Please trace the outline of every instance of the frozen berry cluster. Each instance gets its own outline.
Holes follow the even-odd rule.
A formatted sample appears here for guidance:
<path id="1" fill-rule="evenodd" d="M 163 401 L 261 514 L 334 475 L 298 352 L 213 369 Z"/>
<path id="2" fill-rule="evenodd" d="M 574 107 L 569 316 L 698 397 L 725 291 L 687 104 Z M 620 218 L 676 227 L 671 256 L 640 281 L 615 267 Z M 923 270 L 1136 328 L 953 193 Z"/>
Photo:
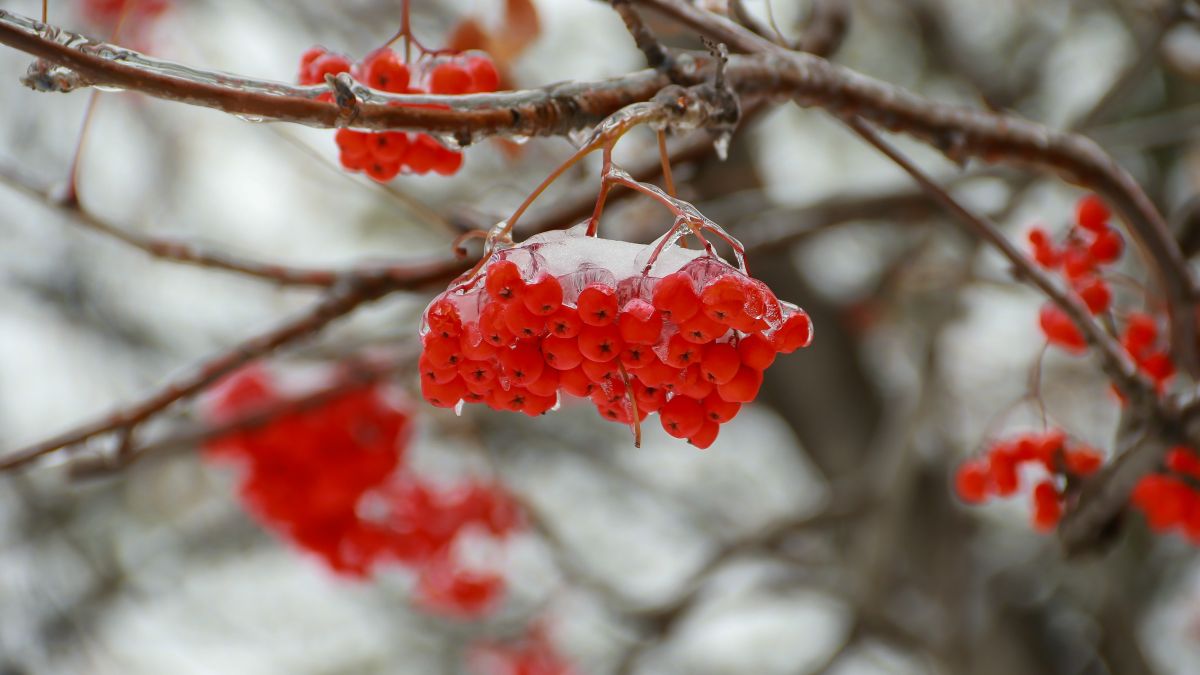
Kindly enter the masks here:
<path id="1" fill-rule="evenodd" d="M 1032 466 L 1041 477 L 1031 491 L 1033 521 L 1034 527 L 1041 531 L 1053 530 L 1061 517 L 1067 480 L 1087 476 L 1096 472 L 1103 465 L 1103 455 L 1095 449 L 1079 444 L 1070 444 L 1063 430 L 1053 429 L 1041 434 L 1029 433 L 992 443 L 982 456 L 963 463 L 955 475 L 955 491 L 965 503 L 980 504 L 992 497 L 1011 497 L 1020 492 L 1023 466 Z"/>
<path id="2" fill-rule="evenodd" d="M 474 675 L 573 675 L 577 672 L 565 658 L 561 656 L 550 640 L 544 627 L 540 624 L 535 626 L 521 639 L 505 643 L 479 644 L 471 650 L 468 663 L 469 671 Z"/>
<path id="3" fill-rule="evenodd" d="M 322 47 L 314 47 L 302 54 L 298 82 L 303 85 L 323 84 L 326 76 L 348 72 L 357 80 L 374 89 L 395 94 L 430 94 L 457 95 L 495 91 L 499 84 L 498 71 L 490 58 L 481 51 L 426 58 L 414 64 L 405 63 L 401 55 L 390 48 L 378 49 L 356 64 L 343 54 L 331 52 Z M 365 173 L 376 181 L 387 182 L 400 173 L 453 175 L 462 165 L 462 153 L 444 146 L 428 134 L 393 131 L 374 133 L 341 128 L 336 134 L 340 162 L 346 170 Z M 324 93 L 321 98 L 330 101 L 332 94 Z"/>
<path id="4" fill-rule="evenodd" d="M 813 329 L 805 311 L 778 300 L 766 285 L 716 257 L 670 245 L 653 261 L 648 246 L 594 238 L 574 230 L 536 235 L 523 244 L 493 253 L 477 276 L 442 293 L 426 309 L 422 328 L 421 387 L 424 398 L 436 407 L 455 408 L 463 402 L 487 404 L 490 408 L 539 415 L 556 408 L 561 393 L 591 400 L 603 417 L 623 424 L 639 423 L 656 411 L 666 432 L 704 449 L 713 443 L 721 426 L 757 396 L 765 371 L 779 353 L 790 353 L 811 343 Z"/>
<path id="5" fill-rule="evenodd" d="M 484 532 L 501 539 L 518 527 L 515 503 L 499 485 L 472 481 L 449 489 L 435 487 L 405 469 L 404 459 L 412 425 L 408 411 L 389 402 L 378 387 L 355 388 L 313 407 L 287 406 L 287 399 L 268 373 L 260 369 L 245 369 L 216 388 L 206 413 L 217 426 L 280 408 L 266 423 L 235 430 L 206 443 L 207 459 L 233 462 L 243 469 L 240 498 L 256 519 L 303 550 L 316 555 L 332 570 L 349 576 L 366 577 L 381 563 L 403 564 L 415 572 L 417 602 L 438 613 L 474 617 L 493 607 L 503 592 L 503 578 L 493 571 L 468 569 L 456 559 L 456 548 L 465 532 Z"/>
<path id="6" fill-rule="evenodd" d="M 1077 203 L 1075 217 L 1076 225 L 1068 231 L 1064 242 L 1056 245 L 1045 230 L 1036 227 L 1029 232 L 1029 240 L 1034 258 L 1045 269 L 1058 272 L 1094 315 L 1111 312 L 1113 302 L 1112 290 L 1104 277 L 1104 268 L 1120 260 L 1124 250 L 1124 239 L 1110 226 L 1111 212 L 1096 195 L 1087 195 Z M 1131 313 L 1125 319 L 1119 341 L 1144 375 L 1162 391 L 1175 373 L 1175 367 L 1165 342 L 1159 334 L 1157 320 L 1148 314 Z M 1069 352 L 1078 354 L 1086 352 L 1087 344 L 1083 334 L 1070 318 L 1054 303 L 1046 303 L 1039 312 L 1040 327 L 1048 342 Z"/>

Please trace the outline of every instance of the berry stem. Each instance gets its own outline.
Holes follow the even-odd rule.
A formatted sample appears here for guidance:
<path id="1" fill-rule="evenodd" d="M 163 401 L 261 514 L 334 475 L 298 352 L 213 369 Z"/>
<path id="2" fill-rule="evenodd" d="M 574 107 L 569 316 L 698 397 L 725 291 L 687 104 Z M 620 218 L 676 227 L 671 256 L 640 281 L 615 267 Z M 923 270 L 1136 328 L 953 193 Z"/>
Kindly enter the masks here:
<path id="1" fill-rule="evenodd" d="M 629 376 L 623 364 L 618 364 L 618 368 L 622 379 L 625 385 L 626 396 L 630 403 L 631 407 L 631 425 L 633 429 L 635 440 L 634 442 L 635 448 L 640 448 L 642 437 L 639 411 L 633 385 Z"/>
<path id="2" fill-rule="evenodd" d="M 670 160 L 667 148 L 665 130 L 660 129 L 657 134 L 659 152 L 661 159 L 664 184 L 667 194 L 672 197 L 677 196 L 670 165 Z"/>
<path id="3" fill-rule="evenodd" d="M 612 151 L 611 147 L 606 147 L 603 154 L 602 174 L 601 184 L 596 203 L 592 214 L 589 220 L 587 231 L 587 236 L 596 236 L 598 230 L 598 226 L 612 183 L 606 179 L 612 167 Z"/>

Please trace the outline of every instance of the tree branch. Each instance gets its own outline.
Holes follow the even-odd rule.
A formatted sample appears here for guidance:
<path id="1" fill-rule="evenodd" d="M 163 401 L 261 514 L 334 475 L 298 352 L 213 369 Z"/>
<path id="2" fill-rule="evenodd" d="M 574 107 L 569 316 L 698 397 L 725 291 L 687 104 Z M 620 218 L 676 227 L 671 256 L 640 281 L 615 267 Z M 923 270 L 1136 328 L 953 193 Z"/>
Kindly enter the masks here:
<path id="1" fill-rule="evenodd" d="M 1200 376 L 1192 302 L 1197 286 L 1163 217 L 1133 177 L 1092 140 L 1076 134 L 1058 131 L 1014 116 L 931 102 L 904 90 L 864 76 L 811 55 L 787 50 L 766 40 L 736 24 L 682 0 L 636 0 L 738 50 L 766 57 L 761 63 L 779 79 L 766 87 L 791 91 L 801 105 L 822 107 L 841 117 L 858 116 L 886 130 L 905 133 L 929 144 L 960 164 L 969 158 L 1027 166 L 1050 172 L 1104 195 L 1121 215 L 1149 258 L 1165 295 L 1171 321 L 1172 344 L 1177 364 L 1194 377 Z M 730 62 L 729 75 L 740 94 L 750 90 L 744 61 L 735 59 Z"/>
<path id="2" fill-rule="evenodd" d="M 201 363 L 190 372 L 168 383 L 135 403 L 46 440 L 0 457 L 0 472 L 21 467 L 56 451 L 108 433 L 129 433 L 140 424 L 180 400 L 192 396 L 233 371 L 282 347 L 299 341 L 314 334 L 364 304 L 381 298 L 403 287 L 392 278 L 378 277 L 356 280 L 338 287 L 307 311 L 263 333 L 253 337 Z M 432 265 L 420 271 L 411 270 L 410 284 L 446 280 L 465 266 L 459 261 L 450 261 L 450 264 Z"/>

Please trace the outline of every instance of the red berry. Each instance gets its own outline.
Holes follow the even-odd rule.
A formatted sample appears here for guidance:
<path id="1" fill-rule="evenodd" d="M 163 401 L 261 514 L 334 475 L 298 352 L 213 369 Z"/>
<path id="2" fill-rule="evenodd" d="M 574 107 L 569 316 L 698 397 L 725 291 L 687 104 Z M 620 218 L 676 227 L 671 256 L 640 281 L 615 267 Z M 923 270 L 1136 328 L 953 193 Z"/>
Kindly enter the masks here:
<path id="1" fill-rule="evenodd" d="M 485 385 L 491 383 L 496 377 L 496 368 L 491 362 L 485 361 L 464 361 L 458 365 L 458 373 L 468 385 Z"/>
<path id="2" fill-rule="evenodd" d="M 366 174 L 378 182 L 385 182 L 389 181 L 396 176 L 399 172 L 400 167 L 399 162 L 393 161 L 388 162 L 377 158 L 366 164 L 365 169 Z"/>
<path id="3" fill-rule="evenodd" d="M 428 380 L 436 384 L 447 384 L 459 376 L 459 367 L 451 365 L 435 366 L 429 359 L 427 355 L 423 354 L 418 358 L 418 369 L 421 375 L 422 380 Z"/>
<path id="4" fill-rule="evenodd" d="M 580 293 L 576 304 L 580 319 L 583 323 L 593 326 L 604 326 L 613 322 L 617 316 L 617 297 L 613 287 L 597 283 L 593 283 L 584 288 Z"/>
<path id="5" fill-rule="evenodd" d="M 1097 235 L 1095 239 L 1088 247 L 1088 255 L 1099 263 L 1113 263 L 1120 259 L 1124 248 L 1124 241 L 1120 233 L 1112 230 L 1105 230 Z"/>
<path id="6" fill-rule="evenodd" d="M 618 357 L 624 348 L 624 344 L 617 326 L 610 324 L 602 326 L 584 326 L 578 337 L 579 350 L 586 359 L 598 362 L 608 362 Z"/>
<path id="7" fill-rule="evenodd" d="M 628 370 L 635 370 L 644 367 L 653 361 L 657 361 L 657 356 L 648 345 L 628 344 L 619 356 L 621 362 Z"/>
<path id="8" fill-rule="evenodd" d="M 1099 314 L 1108 310 L 1112 300 L 1112 294 L 1107 283 L 1099 278 L 1092 278 L 1081 281 L 1076 287 L 1078 293 L 1093 314 Z"/>
<path id="9" fill-rule="evenodd" d="M 1130 313 L 1122 341 L 1124 347 L 1136 358 L 1141 356 L 1158 340 L 1158 332 L 1157 323 L 1153 317 L 1140 313 Z"/>
<path id="10" fill-rule="evenodd" d="M 427 134 L 414 134 L 410 140 L 409 150 L 405 158 L 406 165 L 409 171 L 418 175 L 423 175 L 434 169 L 442 159 L 441 153 L 444 149 L 439 143 Z"/>
<path id="11" fill-rule="evenodd" d="M 529 311 L 522 302 L 510 302 L 505 306 L 504 315 L 505 325 L 511 333 L 519 339 L 531 339 L 545 335 L 547 331 L 545 318 Z"/>
<path id="12" fill-rule="evenodd" d="M 812 325 L 807 313 L 802 310 L 797 310 L 788 317 L 783 324 L 772 336 L 772 340 L 777 351 L 781 353 L 788 354 L 800 348 L 807 347 L 813 339 Z"/>
<path id="13" fill-rule="evenodd" d="M 727 343 L 711 343 L 704 348 L 700 368 L 706 379 L 715 384 L 724 384 L 735 376 L 742 364 L 737 349 Z"/>
<path id="14" fill-rule="evenodd" d="M 1070 282 L 1095 275 L 1096 269 L 1096 260 L 1088 251 L 1075 247 L 1066 249 L 1063 260 L 1063 273 Z"/>
<path id="15" fill-rule="evenodd" d="M 776 357 L 776 350 L 769 340 L 757 333 L 752 333 L 741 338 L 737 348 L 741 361 L 748 366 L 757 370 L 764 370 L 772 364 Z"/>
<path id="16" fill-rule="evenodd" d="M 1108 229 L 1107 224 L 1111 216 L 1109 209 L 1097 195 L 1089 194 L 1080 199 L 1076 208 L 1076 223 L 1083 229 L 1097 233 L 1102 233 Z"/>
<path id="17" fill-rule="evenodd" d="M 1074 323 L 1058 306 L 1048 302 L 1040 309 L 1039 320 L 1041 329 L 1049 342 L 1073 353 L 1081 353 L 1087 350 L 1087 344 L 1082 334 Z"/>
<path id="18" fill-rule="evenodd" d="M 441 368 L 456 367 L 463 359 L 458 339 L 446 338 L 430 334 L 425 337 L 423 354 L 434 367 Z"/>
<path id="19" fill-rule="evenodd" d="M 708 420 L 705 420 L 699 430 L 688 437 L 688 442 L 700 449 L 706 449 L 711 446 L 718 436 L 720 428 L 719 424 Z"/>
<path id="20" fill-rule="evenodd" d="M 622 337 L 627 343 L 642 344 L 647 345 L 657 343 L 662 333 L 663 321 L 662 315 L 658 313 L 650 303 L 637 297 L 628 301 L 621 310 L 618 319 L 618 323 Z"/>
<path id="21" fill-rule="evenodd" d="M 1200 479 L 1200 457 L 1190 448 L 1186 446 L 1176 446 L 1168 452 L 1165 463 L 1170 470 L 1176 473 Z"/>
<path id="22" fill-rule="evenodd" d="M 577 336 L 580 330 L 582 325 L 577 312 L 574 308 L 563 306 L 547 319 L 548 332 L 552 335 L 564 338 L 569 338 Z"/>
<path id="23" fill-rule="evenodd" d="M 711 318 L 703 313 L 698 313 L 681 325 L 679 334 L 683 339 L 696 344 L 704 344 L 712 341 L 722 336 L 728 331 L 728 327 L 724 324 Z"/>
<path id="24" fill-rule="evenodd" d="M 470 93 L 491 92 L 496 91 L 499 85 L 499 74 L 494 64 L 490 58 L 481 55 L 468 58 L 466 62 L 466 68 L 471 77 Z"/>
<path id="25" fill-rule="evenodd" d="M 554 368 L 545 368 L 537 380 L 528 384 L 526 388 L 532 393 L 538 396 L 545 397 L 556 397 L 561 378 L 560 371 Z"/>
<path id="26" fill-rule="evenodd" d="M 548 275 L 543 275 L 533 282 L 527 284 L 522 300 L 526 308 L 534 314 L 541 316 L 548 316 L 557 312 L 562 305 L 563 293 L 561 285 L 555 277 Z"/>
<path id="27" fill-rule="evenodd" d="M 616 359 L 605 362 L 596 361 L 585 358 L 581 363 L 580 367 L 590 380 L 598 384 L 606 384 L 611 385 L 615 382 L 620 382 L 619 362 Z"/>
<path id="28" fill-rule="evenodd" d="M 639 409 L 648 412 L 653 412 L 657 411 L 666 403 L 667 391 L 660 387 L 655 387 L 646 385 L 639 381 L 634 380 L 632 384 L 635 397 L 637 401 Z"/>
<path id="29" fill-rule="evenodd" d="M 572 395 L 583 398 L 589 397 L 596 387 L 596 385 L 580 366 L 569 370 L 565 370 L 560 373 L 560 384 L 564 391 Z"/>
<path id="30" fill-rule="evenodd" d="M 722 399 L 718 393 L 714 392 L 705 398 L 703 402 L 703 406 L 706 418 L 711 421 L 718 423 L 724 423 L 733 419 L 740 410 L 741 404 L 736 402 L 729 402 Z"/>
<path id="31" fill-rule="evenodd" d="M 369 134 L 344 128 L 338 130 L 335 135 L 335 141 L 338 147 L 344 164 L 345 158 L 360 158 L 366 156 L 371 150 L 368 143 Z"/>
<path id="32" fill-rule="evenodd" d="M 979 504 L 987 499 L 989 484 L 989 472 L 987 466 L 981 461 L 975 460 L 963 463 L 958 469 L 955 475 L 955 485 L 956 493 L 962 501 L 971 504 Z"/>
<path id="33" fill-rule="evenodd" d="M 430 332 L 444 338 L 458 337 L 462 331 L 462 324 L 458 310 L 453 303 L 445 298 L 433 302 L 426 311 L 424 318 Z"/>
<path id="34" fill-rule="evenodd" d="M 366 58 L 363 64 L 366 84 L 372 88 L 393 93 L 407 93 L 410 79 L 410 72 L 400 55 L 394 51 L 385 48 L 375 52 Z"/>
<path id="35" fill-rule="evenodd" d="M 1142 371 L 1156 383 L 1160 387 L 1175 374 L 1175 367 L 1173 362 L 1169 353 L 1165 352 L 1155 352 L 1147 356 L 1143 359 L 1139 360 L 1139 365 Z"/>
<path id="36" fill-rule="evenodd" d="M 546 362 L 554 368 L 560 370 L 569 370 L 578 366 L 583 361 L 583 356 L 580 351 L 576 340 L 572 338 L 562 338 L 552 335 L 546 337 L 542 342 L 541 348 Z"/>
<path id="37" fill-rule="evenodd" d="M 490 264 L 486 269 L 485 287 L 490 297 L 494 300 L 500 302 L 508 302 L 517 298 L 523 293 L 526 285 L 522 277 L 521 271 L 517 264 L 509 260 L 499 260 Z"/>
<path id="38" fill-rule="evenodd" d="M 472 76 L 467 70 L 455 63 L 447 62 L 435 66 L 429 74 L 429 90 L 431 94 L 454 95 L 466 94 L 472 87 Z"/>
<path id="39" fill-rule="evenodd" d="M 698 432 L 705 422 L 704 411 L 700 404 L 695 400 L 685 396 L 676 395 L 663 405 L 659 412 L 662 425 L 667 433 L 677 438 L 686 438 Z"/>
<path id="40" fill-rule="evenodd" d="M 463 153 L 439 145 L 434 154 L 434 158 L 431 166 L 431 170 L 439 175 L 446 176 L 452 175 L 458 172 L 462 165 L 463 161 Z"/>
<path id="41" fill-rule="evenodd" d="M 663 362 L 670 366 L 678 368 L 684 368 L 700 361 L 702 351 L 701 347 L 687 340 L 681 334 L 675 334 L 669 339 L 666 346 L 666 352 L 663 358 Z"/>
<path id="42" fill-rule="evenodd" d="M 351 63 L 348 58 L 342 55 L 333 53 L 326 53 L 312 61 L 300 79 L 301 84 L 315 85 L 324 83 L 326 75 L 334 75 L 350 71 Z"/>
<path id="43" fill-rule="evenodd" d="M 408 135 L 402 132 L 379 132 L 377 133 L 369 134 L 367 139 L 370 152 L 378 160 L 385 162 L 399 162 L 406 156 L 409 146 Z"/>
<path id="44" fill-rule="evenodd" d="M 639 380 L 648 386 L 661 387 L 670 391 L 678 381 L 680 376 L 680 370 L 655 359 L 645 366 L 637 370 L 634 374 Z"/>
<path id="45" fill-rule="evenodd" d="M 989 458 L 989 469 L 993 487 L 997 495 L 1004 497 L 1014 495 L 1019 488 L 1019 478 L 1016 461 L 1007 446 L 999 446 L 992 449 Z"/>
<path id="46" fill-rule="evenodd" d="M 491 303 L 484 308 L 480 315 L 478 323 L 484 341 L 496 348 L 503 348 L 509 346 L 515 338 L 513 334 L 507 327 L 505 320 L 505 305 L 498 303 Z"/>
<path id="47" fill-rule="evenodd" d="M 717 392 L 722 399 L 729 402 L 746 403 L 753 401 L 757 395 L 763 380 L 762 372 L 742 365 L 734 377 L 727 382 L 717 386 Z"/>
<path id="48" fill-rule="evenodd" d="M 1047 531 L 1054 528 L 1058 523 L 1062 514 L 1062 509 L 1057 490 L 1051 482 L 1041 482 L 1035 488 L 1033 494 L 1034 507 L 1033 514 L 1034 527 L 1041 531 Z"/>
<path id="49" fill-rule="evenodd" d="M 446 383 L 438 383 L 422 377 L 421 384 L 422 397 L 428 402 L 436 407 L 451 408 L 455 407 L 467 391 L 465 385 L 462 380 L 457 378 Z"/>
<path id="50" fill-rule="evenodd" d="M 696 400 L 701 401 L 713 393 L 714 385 L 705 376 L 698 365 L 692 365 L 684 370 L 676 385 L 674 390 L 678 393 Z"/>
<path id="51" fill-rule="evenodd" d="M 1094 450 L 1086 448 L 1079 448 L 1065 453 L 1064 458 L 1067 468 L 1071 473 L 1080 476 L 1087 476 L 1100 469 L 1103 463 L 1103 456 L 1098 452 Z"/>
<path id="52" fill-rule="evenodd" d="M 500 351 L 498 357 L 505 373 L 512 382 L 522 386 L 538 379 L 544 370 L 545 364 L 541 351 L 536 347 L 528 343 L 519 343 L 511 349 Z"/>
<path id="53" fill-rule="evenodd" d="M 676 272 L 660 280 L 654 291 L 652 303 L 655 308 L 662 312 L 665 318 L 677 324 L 681 324 L 694 316 L 700 309 L 699 297 L 695 291 L 690 276 L 683 272 Z"/>

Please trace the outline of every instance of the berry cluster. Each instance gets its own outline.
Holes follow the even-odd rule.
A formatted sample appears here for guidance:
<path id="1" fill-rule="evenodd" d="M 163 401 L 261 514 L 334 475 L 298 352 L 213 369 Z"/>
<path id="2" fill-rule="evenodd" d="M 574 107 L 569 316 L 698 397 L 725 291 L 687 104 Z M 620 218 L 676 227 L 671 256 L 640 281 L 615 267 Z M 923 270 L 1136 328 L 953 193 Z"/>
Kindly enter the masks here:
<path id="1" fill-rule="evenodd" d="M 374 51 L 359 63 L 352 63 L 348 57 L 314 46 L 302 55 L 298 83 L 305 85 L 323 84 L 326 76 L 347 72 L 371 88 L 395 94 L 422 93 L 454 95 L 495 91 L 499 84 L 499 75 L 491 59 L 481 51 L 426 59 L 416 64 L 407 64 L 397 52 L 387 47 Z M 453 175 L 462 165 L 462 153 L 447 148 L 427 134 L 399 132 L 365 132 L 339 128 L 335 136 L 341 164 L 349 171 L 364 172 L 376 181 L 385 182 L 401 173 Z M 332 93 L 321 94 L 322 100 L 330 100 Z"/>
<path id="2" fill-rule="evenodd" d="M 498 485 L 471 482 L 451 489 L 438 489 L 402 469 L 411 427 L 409 413 L 388 403 L 376 387 L 354 389 L 310 409 L 290 409 L 267 372 L 253 368 L 234 375 L 216 389 L 207 414 L 214 423 L 223 424 L 278 407 L 284 412 L 272 416 L 268 423 L 228 433 L 207 443 L 206 456 L 213 460 L 232 460 L 245 469 L 240 492 L 245 507 L 265 526 L 290 540 L 300 549 L 318 555 L 330 569 L 342 574 L 365 578 L 379 563 L 392 562 L 411 568 L 417 575 L 417 599 L 422 605 L 444 614 L 475 617 L 493 606 L 503 590 L 503 579 L 498 574 L 467 569 L 455 560 L 455 548 L 464 533 L 477 530 L 502 538 L 518 526 L 515 504 Z"/>
<path id="3" fill-rule="evenodd" d="M 539 624 L 534 626 L 522 639 L 504 644 L 484 644 L 474 647 L 469 656 L 469 671 L 478 675 L 574 675 L 575 671 L 567 660 L 560 655 L 551 642 L 543 627 Z"/>
<path id="4" fill-rule="evenodd" d="M 1011 497 L 1020 490 L 1022 467 L 1028 465 L 1039 467 L 1045 475 L 1035 486 L 1031 494 L 1033 505 L 1033 524 L 1038 530 L 1045 531 L 1053 528 L 1061 518 L 1066 480 L 1091 475 L 1103 465 L 1103 457 L 1097 450 L 1081 445 L 1070 445 L 1063 430 L 1051 430 L 1041 434 L 1025 434 L 993 443 L 981 457 L 962 463 L 955 476 L 955 490 L 963 501 L 972 504 L 984 503 L 990 497 Z"/>
<path id="5" fill-rule="evenodd" d="M 657 412 L 667 433 L 705 449 L 716 439 L 720 427 L 757 396 L 766 369 L 779 353 L 790 353 L 811 343 L 812 327 L 805 311 L 778 300 L 767 286 L 717 258 L 669 245 L 648 258 L 649 247 L 586 236 L 572 231 L 547 233 L 491 255 L 479 275 L 440 294 L 425 311 L 422 329 L 424 349 L 419 361 L 423 397 L 436 407 L 455 408 L 465 401 L 535 416 L 557 408 L 560 392 L 591 400 L 604 418 L 627 424 L 640 423 L 648 413 Z"/>
<path id="6" fill-rule="evenodd" d="M 1096 195 L 1087 195 L 1079 201 L 1076 208 L 1076 226 L 1071 229 L 1062 245 L 1054 244 L 1045 230 L 1036 227 L 1029 232 L 1029 239 L 1035 259 L 1045 269 L 1058 271 L 1094 315 L 1108 312 L 1112 304 L 1112 292 L 1101 273 L 1104 267 L 1119 261 L 1124 249 L 1123 238 L 1109 224 L 1111 213 Z M 1128 316 L 1120 342 L 1143 373 L 1161 390 L 1175 373 L 1175 368 L 1165 344 L 1160 339 L 1156 320 L 1148 314 L 1133 313 Z M 1072 353 L 1083 353 L 1088 348 L 1083 334 L 1069 317 L 1056 305 L 1049 303 L 1040 309 L 1039 321 L 1048 342 Z"/>
<path id="7" fill-rule="evenodd" d="M 1178 529 L 1193 543 L 1200 545 L 1200 458 L 1194 450 L 1185 446 L 1178 446 L 1171 449 L 1166 456 L 1164 472 L 1145 475 L 1139 481 L 1131 494 L 1131 504 L 1143 513 L 1150 528 L 1156 532 L 1163 533 Z"/>
<path id="8" fill-rule="evenodd" d="M 1028 236 L 1036 261 L 1047 270 L 1058 271 L 1092 313 L 1101 314 L 1108 311 L 1112 303 L 1112 291 L 1102 275 L 1104 267 L 1119 261 L 1124 249 L 1124 241 L 1119 233 L 1109 225 L 1110 211 L 1096 195 L 1087 195 L 1078 202 L 1076 210 L 1076 226 L 1070 229 L 1063 243 L 1057 246 L 1043 228 L 1033 228 Z M 1086 350 L 1086 342 L 1082 334 L 1066 314 L 1054 304 L 1046 304 L 1040 312 L 1040 325 L 1049 342 L 1071 352 L 1080 353 Z"/>

